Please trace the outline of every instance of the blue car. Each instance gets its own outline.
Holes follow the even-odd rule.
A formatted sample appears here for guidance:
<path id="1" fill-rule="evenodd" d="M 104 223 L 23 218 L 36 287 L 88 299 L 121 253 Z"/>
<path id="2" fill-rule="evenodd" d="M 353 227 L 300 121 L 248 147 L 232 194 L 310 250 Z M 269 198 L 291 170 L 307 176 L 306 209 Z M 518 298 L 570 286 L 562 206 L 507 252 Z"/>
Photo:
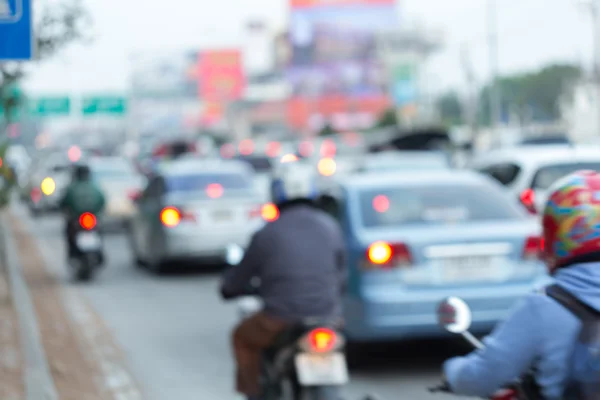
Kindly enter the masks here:
<path id="1" fill-rule="evenodd" d="M 445 296 L 456 295 L 462 297 L 473 310 L 473 333 L 488 333 L 498 321 L 503 319 L 518 299 L 548 279 L 538 254 L 542 241 L 539 235 L 541 228 L 500 185 L 485 176 L 469 171 L 434 171 L 352 175 L 338 179 L 322 199 L 324 208 L 333 214 L 343 226 L 349 252 L 349 283 L 345 303 L 346 333 L 349 339 L 357 343 L 440 336 L 445 334 L 437 325 L 436 312 L 438 304 Z"/>

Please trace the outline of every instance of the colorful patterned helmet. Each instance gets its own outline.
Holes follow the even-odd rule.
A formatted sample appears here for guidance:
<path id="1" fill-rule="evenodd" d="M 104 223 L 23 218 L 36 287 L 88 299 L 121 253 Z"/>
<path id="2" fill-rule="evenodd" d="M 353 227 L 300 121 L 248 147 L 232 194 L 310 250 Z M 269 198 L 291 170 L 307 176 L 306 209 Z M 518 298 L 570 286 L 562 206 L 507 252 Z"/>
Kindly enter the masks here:
<path id="1" fill-rule="evenodd" d="M 600 174 L 594 171 L 578 171 L 557 181 L 549 190 L 549 195 L 543 215 L 543 244 L 542 255 L 551 274 L 561 267 L 565 266 L 598 252 L 600 260 Z"/>

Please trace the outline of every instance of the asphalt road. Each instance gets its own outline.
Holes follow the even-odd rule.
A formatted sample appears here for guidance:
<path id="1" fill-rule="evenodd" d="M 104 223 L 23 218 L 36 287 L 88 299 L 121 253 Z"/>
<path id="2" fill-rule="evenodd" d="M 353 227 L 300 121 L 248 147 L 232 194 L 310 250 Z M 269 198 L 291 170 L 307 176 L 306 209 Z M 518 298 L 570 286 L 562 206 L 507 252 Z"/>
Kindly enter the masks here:
<path id="1" fill-rule="evenodd" d="M 235 304 L 226 304 L 217 297 L 219 273 L 215 268 L 176 271 L 165 276 L 157 276 L 133 265 L 126 238 L 121 234 L 109 234 L 106 240 L 108 263 L 93 283 L 79 285 L 79 290 L 86 296 L 112 333 L 128 359 L 130 370 L 145 394 L 144 398 L 150 400 L 238 399 L 233 390 L 233 367 L 229 347 L 229 333 L 237 318 Z M 404 399 L 424 400 L 450 397 L 428 394 L 426 388 L 438 382 L 440 366 L 444 359 L 466 349 L 451 341 L 427 341 L 365 347 L 365 363 L 360 369 L 352 371 L 350 384 L 346 390 L 346 399 L 357 400 L 368 393 L 378 395 L 381 400 Z M 59 216 L 45 216 L 32 220 L 24 209 L 18 208 L 17 212 L 26 224 L 30 224 L 43 247 L 49 263 L 64 284 L 73 285 L 67 278 L 60 220 Z"/>

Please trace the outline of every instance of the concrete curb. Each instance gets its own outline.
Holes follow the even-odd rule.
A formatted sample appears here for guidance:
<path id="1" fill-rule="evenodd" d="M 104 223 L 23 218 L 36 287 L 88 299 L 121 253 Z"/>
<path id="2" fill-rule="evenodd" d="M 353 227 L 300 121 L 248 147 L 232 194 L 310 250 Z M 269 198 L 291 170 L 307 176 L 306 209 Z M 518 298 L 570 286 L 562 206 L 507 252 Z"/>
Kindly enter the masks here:
<path id="1" fill-rule="evenodd" d="M 25 387 L 27 400 L 59 400 L 40 337 L 36 316 L 30 294 L 21 271 L 21 266 L 16 251 L 15 240 L 6 214 L 9 210 L 4 210 L 0 215 L 0 220 L 2 247 L 5 253 L 5 262 L 8 273 L 13 304 L 17 313 L 19 322 L 21 346 L 23 351 L 25 363 Z"/>

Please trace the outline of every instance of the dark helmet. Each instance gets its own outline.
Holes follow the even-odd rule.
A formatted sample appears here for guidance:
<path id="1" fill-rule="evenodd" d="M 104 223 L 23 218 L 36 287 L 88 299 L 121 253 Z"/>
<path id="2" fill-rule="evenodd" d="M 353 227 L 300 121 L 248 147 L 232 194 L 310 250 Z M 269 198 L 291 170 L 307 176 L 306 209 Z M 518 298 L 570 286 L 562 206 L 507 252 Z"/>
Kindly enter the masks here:
<path id="1" fill-rule="evenodd" d="M 89 180 L 91 173 L 89 166 L 84 164 L 75 164 L 73 170 L 73 178 L 80 181 L 83 180 Z"/>

